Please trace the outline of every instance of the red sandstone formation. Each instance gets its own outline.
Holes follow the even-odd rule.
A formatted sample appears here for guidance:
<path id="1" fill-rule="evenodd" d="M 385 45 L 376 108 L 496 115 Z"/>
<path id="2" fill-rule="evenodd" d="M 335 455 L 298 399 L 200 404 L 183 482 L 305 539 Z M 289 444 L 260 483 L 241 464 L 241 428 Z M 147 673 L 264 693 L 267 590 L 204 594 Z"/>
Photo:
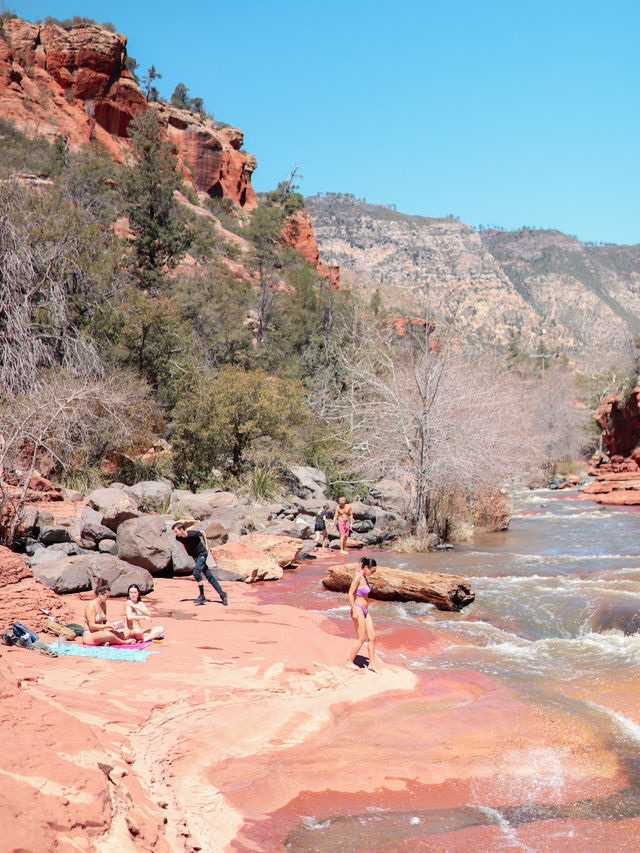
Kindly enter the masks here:
<path id="1" fill-rule="evenodd" d="M 310 214 L 306 209 L 291 215 L 285 224 L 284 237 L 288 245 L 301 255 L 315 267 L 320 276 L 326 279 L 334 290 L 340 289 L 340 266 L 329 266 L 321 262 L 319 249 L 317 244 Z"/>
<path id="2" fill-rule="evenodd" d="M 596 412 L 595 419 L 602 432 L 603 443 L 611 456 L 600 454 L 593 458 L 588 474 L 598 478 L 583 490 L 581 497 L 606 505 L 621 506 L 635 506 L 640 504 L 640 387 L 636 387 L 624 402 L 620 394 L 609 395 L 602 400 Z"/>
<path id="3" fill-rule="evenodd" d="M 40 136 L 52 140 L 63 136 L 72 148 L 79 148 L 94 139 L 103 144 L 119 163 L 125 160 L 129 150 L 127 127 L 135 114 L 150 107 L 155 110 L 180 161 L 184 176 L 198 189 L 213 197 L 228 198 L 247 210 L 257 207 L 257 199 L 250 180 L 256 165 L 255 157 L 241 152 L 243 132 L 229 127 L 219 131 L 209 119 L 164 105 L 149 104 L 125 65 L 127 38 L 96 25 L 82 24 L 67 30 L 55 25 L 35 25 L 15 18 L 4 20 L 0 41 L 0 114 L 29 136 Z"/>

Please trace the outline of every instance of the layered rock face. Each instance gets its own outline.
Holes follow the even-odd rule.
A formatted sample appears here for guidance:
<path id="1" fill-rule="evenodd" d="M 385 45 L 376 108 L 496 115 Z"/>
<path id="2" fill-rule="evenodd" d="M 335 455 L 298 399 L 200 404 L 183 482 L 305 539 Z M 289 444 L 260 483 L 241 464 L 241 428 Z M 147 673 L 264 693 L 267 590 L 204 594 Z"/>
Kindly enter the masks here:
<path id="1" fill-rule="evenodd" d="M 378 288 L 386 308 L 392 313 L 424 315 L 424 298 L 426 293 L 430 314 L 440 329 L 448 325 L 455 333 L 475 343 L 515 344 L 524 351 L 535 352 L 541 338 L 550 350 L 617 349 L 640 331 L 640 246 L 594 246 L 558 232 L 526 229 L 517 232 L 479 231 L 452 218 L 429 218 L 409 215 L 346 198 L 307 198 L 320 251 L 340 265 L 343 282 L 360 291 L 367 301 Z"/>
<path id="2" fill-rule="evenodd" d="M 35 25 L 16 18 L 4 20 L 0 36 L 0 113 L 29 136 L 38 136 L 53 140 L 61 136 L 75 149 L 95 139 L 106 147 L 117 161 L 124 162 L 128 153 L 127 128 L 135 114 L 150 107 L 155 110 L 180 161 L 184 176 L 197 189 L 213 197 L 228 198 L 246 209 L 256 208 L 257 201 L 250 177 L 256 166 L 256 158 L 241 151 L 243 136 L 241 131 L 229 127 L 219 131 L 213 122 L 188 112 L 157 104 L 149 105 L 133 77 L 125 67 L 127 38 L 96 25 L 82 24 L 67 30 L 55 25 Z"/>
<path id="3" fill-rule="evenodd" d="M 316 238 L 310 214 L 306 209 L 292 215 L 286 222 L 284 233 L 284 237 L 288 245 L 313 265 L 321 276 L 328 281 L 334 290 L 340 288 L 340 266 L 323 264 L 320 258 L 320 252 Z"/>
<path id="4" fill-rule="evenodd" d="M 619 394 L 609 395 L 602 400 L 596 412 L 595 419 L 601 431 L 603 443 L 609 455 L 602 454 L 593 459 L 589 473 L 597 478 L 583 490 L 582 497 L 605 505 L 624 506 L 640 506 L 640 387 L 636 387 L 624 402 Z"/>

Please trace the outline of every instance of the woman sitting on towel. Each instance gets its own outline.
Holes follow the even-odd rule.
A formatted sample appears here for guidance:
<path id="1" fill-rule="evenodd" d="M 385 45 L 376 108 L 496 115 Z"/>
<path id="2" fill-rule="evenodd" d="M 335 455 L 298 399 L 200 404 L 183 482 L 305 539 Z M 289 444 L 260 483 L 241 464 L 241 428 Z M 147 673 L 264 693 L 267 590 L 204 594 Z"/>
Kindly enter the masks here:
<path id="1" fill-rule="evenodd" d="M 164 637 L 164 630 L 162 626 L 142 628 L 142 621 L 151 621 L 151 617 L 146 606 L 140 599 L 141 595 L 139 586 L 136 584 L 131 584 L 128 589 L 128 597 L 125 606 L 125 629 L 138 641 L 150 641 Z"/>
<path id="2" fill-rule="evenodd" d="M 107 621 L 106 604 L 111 592 L 107 584 L 99 583 L 95 590 L 95 599 L 89 602 L 85 610 L 85 630 L 83 636 L 83 643 L 90 646 L 115 645 L 129 645 L 136 642 L 136 638 L 131 636 L 131 632 L 125 629 L 124 622 L 112 623 Z"/>

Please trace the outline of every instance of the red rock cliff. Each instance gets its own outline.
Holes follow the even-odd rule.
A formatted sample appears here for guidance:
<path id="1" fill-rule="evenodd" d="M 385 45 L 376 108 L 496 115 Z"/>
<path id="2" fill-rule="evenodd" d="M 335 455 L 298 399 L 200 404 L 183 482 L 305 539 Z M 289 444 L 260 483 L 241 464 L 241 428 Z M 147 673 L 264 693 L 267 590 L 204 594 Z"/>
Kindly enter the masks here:
<path id="1" fill-rule="evenodd" d="M 63 135 L 74 149 L 95 139 L 104 145 L 119 163 L 128 155 L 127 128 L 133 116 L 148 107 L 145 97 L 125 66 L 127 38 L 96 25 L 82 24 L 66 30 L 56 25 L 35 25 L 16 18 L 4 20 L 0 35 L 0 114 L 29 136 L 40 136 L 52 140 Z M 244 208 L 251 209 L 258 205 L 250 179 L 256 165 L 256 158 L 240 151 L 243 135 L 241 131 L 229 128 L 218 130 L 210 120 L 162 105 L 153 104 L 181 163 L 184 176 L 198 189 L 212 196 L 229 198 Z"/>
<path id="2" fill-rule="evenodd" d="M 321 276 L 331 282 L 333 289 L 340 289 L 340 268 L 336 266 L 330 266 L 321 262 L 320 255 L 310 215 L 306 209 L 294 214 L 287 220 L 284 231 L 285 240 L 289 246 L 300 254 L 313 265 Z"/>

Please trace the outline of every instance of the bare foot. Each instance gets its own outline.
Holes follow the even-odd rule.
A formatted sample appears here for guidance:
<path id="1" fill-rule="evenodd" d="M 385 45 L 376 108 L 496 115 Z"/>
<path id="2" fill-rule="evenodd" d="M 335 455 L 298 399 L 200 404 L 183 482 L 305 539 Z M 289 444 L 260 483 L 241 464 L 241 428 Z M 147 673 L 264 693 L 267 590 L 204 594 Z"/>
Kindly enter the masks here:
<path id="1" fill-rule="evenodd" d="M 348 661 L 345 666 L 349 669 L 359 670 L 360 668 L 352 661 Z"/>

